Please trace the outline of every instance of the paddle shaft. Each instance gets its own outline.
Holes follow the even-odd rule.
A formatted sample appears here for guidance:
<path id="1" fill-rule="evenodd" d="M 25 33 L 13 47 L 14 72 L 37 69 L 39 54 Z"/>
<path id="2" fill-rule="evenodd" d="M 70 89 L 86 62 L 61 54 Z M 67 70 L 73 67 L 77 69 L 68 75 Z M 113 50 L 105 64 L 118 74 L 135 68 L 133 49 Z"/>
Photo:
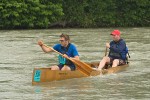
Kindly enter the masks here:
<path id="1" fill-rule="evenodd" d="M 51 50 L 64 57 L 65 56 L 61 53 L 57 51 L 51 47 L 50 48 L 49 46 L 42 44 L 48 48 L 52 49 Z M 72 61 L 72 59 L 68 57 L 65 59 L 67 59 L 71 61 Z"/>
<path id="2" fill-rule="evenodd" d="M 84 75 L 85 73 L 88 77 L 93 70 L 89 65 L 85 63 L 80 61 L 81 60 L 74 59 L 67 57 L 65 58 L 71 61 L 76 65 L 77 65 L 77 66 L 81 73 L 82 72 Z M 43 44 L 45 46 L 48 48 L 52 49 L 51 50 L 64 57 L 64 55 L 57 51 L 53 49 L 53 48 Z"/>

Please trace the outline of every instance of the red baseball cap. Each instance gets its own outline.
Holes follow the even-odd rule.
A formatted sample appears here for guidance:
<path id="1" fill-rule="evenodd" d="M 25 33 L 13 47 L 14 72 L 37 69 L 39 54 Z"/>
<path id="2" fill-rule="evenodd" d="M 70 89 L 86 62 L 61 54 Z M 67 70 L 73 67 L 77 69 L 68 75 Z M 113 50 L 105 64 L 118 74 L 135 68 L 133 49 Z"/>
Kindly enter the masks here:
<path id="1" fill-rule="evenodd" d="M 116 30 L 112 31 L 113 32 L 109 35 L 116 35 L 120 36 L 120 34 L 121 34 L 119 30 Z"/>

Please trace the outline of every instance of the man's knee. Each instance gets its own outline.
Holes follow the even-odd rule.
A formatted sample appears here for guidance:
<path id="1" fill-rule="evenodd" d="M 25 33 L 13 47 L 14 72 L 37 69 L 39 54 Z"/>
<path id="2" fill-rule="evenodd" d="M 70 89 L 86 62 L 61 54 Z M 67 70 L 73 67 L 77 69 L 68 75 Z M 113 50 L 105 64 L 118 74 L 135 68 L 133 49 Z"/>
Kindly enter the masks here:
<path id="1" fill-rule="evenodd" d="M 119 65 L 119 59 L 115 59 L 114 58 L 113 63 L 118 63 Z"/>
<path id="2" fill-rule="evenodd" d="M 115 59 L 114 58 L 112 67 L 115 67 L 119 65 L 119 59 Z"/>
<path id="3" fill-rule="evenodd" d="M 103 60 L 106 61 L 107 61 L 108 57 L 103 57 Z"/>
<path id="4" fill-rule="evenodd" d="M 59 67 L 57 66 L 51 66 L 51 70 L 59 70 Z"/>
<path id="5" fill-rule="evenodd" d="M 60 70 L 71 70 L 69 66 L 64 65 L 64 67 Z"/>
<path id="6" fill-rule="evenodd" d="M 109 57 L 105 57 L 104 56 L 103 61 L 109 63 L 110 62 L 110 58 Z"/>

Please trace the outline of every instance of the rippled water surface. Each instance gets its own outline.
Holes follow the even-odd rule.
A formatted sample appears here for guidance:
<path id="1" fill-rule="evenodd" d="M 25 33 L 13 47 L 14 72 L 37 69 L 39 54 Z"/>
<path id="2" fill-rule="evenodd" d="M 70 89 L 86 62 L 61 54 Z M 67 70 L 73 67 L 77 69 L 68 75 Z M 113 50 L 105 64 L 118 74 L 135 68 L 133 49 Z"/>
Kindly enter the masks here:
<path id="1" fill-rule="evenodd" d="M 47 84 L 36 86 L 31 85 L 32 76 L 32 72 L 35 67 L 44 67 L 52 65 L 57 64 L 57 54 L 53 53 L 47 54 L 42 52 L 41 48 L 37 45 L 37 41 L 40 39 L 44 41 L 47 45 L 52 46 L 59 41 L 59 36 L 62 32 L 69 34 L 71 38 L 71 42 L 76 45 L 80 54 L 80 59 L 87 62 L 100 61 L 104 55 L 105 47 L 105 43 L 111 41 L 111 36 L 109 35 L 113 28 L 103 28 L 99 29 L 63 29 L 41 30 L 12 30 L 8 31 L 6 30 L 0 31 L 0 100 L 10 99 L 11 100 L 64 100 L 93 100 L 108 99 L 112 100 L 129 99 L 150 99 L 150 28 L 119 28 L 122 33 L 122 38 L 124 38 L 129 48 L 130 52 L 130 67 L 128 67 L 126 71 L 118 73 L 101 76 L 92 77 L 76 79 L 72 79 L 60 81 L 51 82 Z"/>

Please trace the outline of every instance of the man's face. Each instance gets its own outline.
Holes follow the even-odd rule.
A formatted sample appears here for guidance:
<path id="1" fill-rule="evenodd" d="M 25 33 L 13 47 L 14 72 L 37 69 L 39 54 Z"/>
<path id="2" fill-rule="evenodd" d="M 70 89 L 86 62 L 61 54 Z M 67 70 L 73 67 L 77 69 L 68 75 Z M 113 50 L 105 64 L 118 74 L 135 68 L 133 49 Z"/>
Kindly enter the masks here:
<path id="1" fill-rule="evenodd" d="M 69 42 L 67 40 L 66 41 L 64 37 L 61 37 L 59 40 L 62 46 L 66 47 L 67 46 Z"/>
<path id="2" fill-rule="evenodd" d="M 117 35 L 111 35 L 113 40 L 116 41 L 120 40 L 119 39 L 119 36 Z"/>

